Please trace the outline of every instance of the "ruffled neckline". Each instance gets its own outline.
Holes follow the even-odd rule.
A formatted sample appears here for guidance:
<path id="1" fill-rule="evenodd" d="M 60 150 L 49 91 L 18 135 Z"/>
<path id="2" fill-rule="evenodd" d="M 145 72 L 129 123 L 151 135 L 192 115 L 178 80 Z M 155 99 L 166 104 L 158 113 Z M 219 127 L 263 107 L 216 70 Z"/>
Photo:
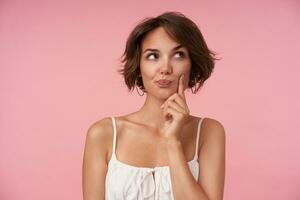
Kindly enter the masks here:
<path id="1" fill-rule="evenodd" d="M 124 167 L 137 170 L 143 170 L 152 171 L 159 170 L 168 169 L 171 167 L 167 165 L 168 166 L 159 166 L 151 168 L 152 167 L 140 167 L 128 164 L 123 162 L 119 160 L 118 159 L 115 155 L 116 154 L 113 154 L 108 164 L 109 164 L 113 161 Z M 195 162 L 198 163 L 197 158 L 193 158 L 193 159 L 187 162 L 190 165 Z"/>

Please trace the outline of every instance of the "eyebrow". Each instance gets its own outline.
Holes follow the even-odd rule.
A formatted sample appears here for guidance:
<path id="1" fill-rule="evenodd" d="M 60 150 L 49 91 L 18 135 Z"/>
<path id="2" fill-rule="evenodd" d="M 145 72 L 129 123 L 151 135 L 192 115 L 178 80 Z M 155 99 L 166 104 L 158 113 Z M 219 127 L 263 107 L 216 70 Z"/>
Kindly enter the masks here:
<path id="1" fill-rule="evenodd" d="M 158 52 L 160 50 L 156 49 L 147 48 L 147 49 L 142 52 L 145 53 L 147 51 L 154 51 Z M 179 49 L 184 46 L 181 44 L 177 46 L 172 49 L 172 51 Z"/>

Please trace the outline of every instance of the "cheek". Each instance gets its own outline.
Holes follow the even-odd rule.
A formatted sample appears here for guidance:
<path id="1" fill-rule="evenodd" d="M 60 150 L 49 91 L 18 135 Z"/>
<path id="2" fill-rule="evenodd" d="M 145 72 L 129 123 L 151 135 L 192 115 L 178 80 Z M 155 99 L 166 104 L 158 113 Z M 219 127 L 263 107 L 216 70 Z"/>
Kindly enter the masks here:
<path id="1" fill-rule="evenodd" d="M 177 70 L 176 74 L 178 74 L 178 77 L 182 74 L 186 75 L 185 76 L 184 80 L 185 84 L 185 87 L 188 87 L 188 84 L 190 77 L 191 66 L 189 62 L 185 63 L 181 63 L 183 64 L 178 67 L 180 68 L 177 68 Z"/>
<path id="2" fill-rule="evenodd" d="M 185 62 L 187 63 L 182 63 L 177 65 L 176 68 L 174 67 L 174 70 L 176 69 L 176 72 L 174 71 L 174 73 L 179 75 L 180 74 L 185 74 L 187 76 L 189 75 L 191 68 L 191 66 L 189 62 Z"/>
<path id="3" fill-rule="evenodd" d="M 149 79 L 155 76 L 156 70 L 155 66 L 151 65 L 152 66 L 148 66 L 144 64 L 143 66 L 142 64 L 140 69 L 142 74 L 142 75 L 144 78 L 145 79 Z"/>

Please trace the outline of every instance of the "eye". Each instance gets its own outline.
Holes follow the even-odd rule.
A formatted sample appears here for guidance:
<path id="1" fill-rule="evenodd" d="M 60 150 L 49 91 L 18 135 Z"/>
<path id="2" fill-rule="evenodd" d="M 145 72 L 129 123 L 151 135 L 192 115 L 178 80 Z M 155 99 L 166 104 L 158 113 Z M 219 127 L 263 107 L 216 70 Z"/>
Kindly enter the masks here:
<path id="1" fill-rule="evenodd" d="M 184 58 L 185 57 L 185 53 L 182 51 L 178 51 L 174 54 L 176 54 L 180 55 L 181 58 Z"/>
<path id="2" fill-rule="evenodd" d="M 152 56 L 153 56 L 157 58 L 157 54 L 155 53 L 149 53 L 146 57 L 147 59 L 152 60 L 154 60 L 149 58 Z"/>

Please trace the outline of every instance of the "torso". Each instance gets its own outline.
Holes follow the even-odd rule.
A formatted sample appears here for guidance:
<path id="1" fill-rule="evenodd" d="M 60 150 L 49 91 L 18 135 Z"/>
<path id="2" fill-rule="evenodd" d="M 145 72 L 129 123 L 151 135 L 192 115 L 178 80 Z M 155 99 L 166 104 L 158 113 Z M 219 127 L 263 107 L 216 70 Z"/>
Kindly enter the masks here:
<path id="1" fill-rule="evenodd" d="M 116 117 L 117 133 L 117 140 L 116 153 L 118 160 L 133 166 L 140 167 L 147 167 L 168 166 L 168 159 L 167 150 L 165 146 L 165 140 L 159 136 L 156 130 L 145 124 L 142 124 L 138 122 L 130 115 Z M 193 159 L 195 151 L 196 141 L 196 137 L 197 125 L 200 118 L 194 116 L 190 116 L 190 118 L 186 124 L 183 129 L 181 142 L 186 160 L 189 161 Z M 112 153 L 112 138 L 107 155 L 107 163 L 111 157 Z M 201 148 L 201 138 L 202 134 L 200 134 L 200 138 L 199 149 Z"/>

